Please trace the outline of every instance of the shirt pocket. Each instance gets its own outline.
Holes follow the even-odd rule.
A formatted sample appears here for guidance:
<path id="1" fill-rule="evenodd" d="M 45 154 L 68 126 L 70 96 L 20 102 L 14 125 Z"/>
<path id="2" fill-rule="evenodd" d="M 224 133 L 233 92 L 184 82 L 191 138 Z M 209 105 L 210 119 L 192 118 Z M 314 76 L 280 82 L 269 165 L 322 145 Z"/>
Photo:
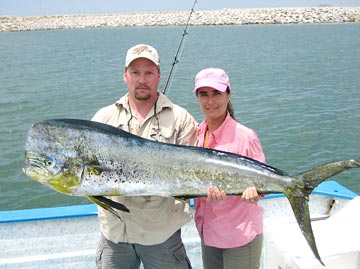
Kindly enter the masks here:
<path id="1" fill-rule="evenodd" d="M 151 137 L 155 140 L 161 142 L 176 144 L 176 138 L 178 131 L 177 129 L 172 126 L 170 127 L 165 127 L 161 126 L 159 130 L 155 128 L 152 129 L 152 132 Z"/>

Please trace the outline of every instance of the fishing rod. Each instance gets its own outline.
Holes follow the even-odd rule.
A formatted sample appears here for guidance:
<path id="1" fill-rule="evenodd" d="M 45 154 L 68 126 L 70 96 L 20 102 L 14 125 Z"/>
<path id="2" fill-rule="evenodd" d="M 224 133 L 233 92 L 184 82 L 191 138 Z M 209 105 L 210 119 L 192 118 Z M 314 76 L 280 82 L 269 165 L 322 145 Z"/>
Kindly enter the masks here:
<path id="1" fill-rule="evenodd" d="M 185 35 L 187 35 L 188 34 L 187 29 L 188 28 L 191 16 L 194 11 L 195 4 L 197 3 L 197 0 L 194 0 L 194 2 L 191 10 L 185 27 L 180 41 L 175 55 L 172 64 L 170 71 L 168 76 L 164 87 L 163 94 L 165 94 L 169 83 L 171 78 L 172 73 L 175 65 L 179 62 L 178 60 L 178 56 L 182 46 Z"/>

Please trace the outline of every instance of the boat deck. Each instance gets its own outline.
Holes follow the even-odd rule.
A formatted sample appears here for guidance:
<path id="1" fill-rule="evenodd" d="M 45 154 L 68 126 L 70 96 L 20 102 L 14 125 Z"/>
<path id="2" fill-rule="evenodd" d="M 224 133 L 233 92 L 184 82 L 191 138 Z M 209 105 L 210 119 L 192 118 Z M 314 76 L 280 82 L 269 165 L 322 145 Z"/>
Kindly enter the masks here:
<path id="1" fill-rule="evenodd" d="M 93 204 L 87 205 L 0 212 L 0 268 L 95 268 L 95 253 L 100 234 L 97 216 L 97 207 Z M 287 266 L 291 264 L 292 268 L 319 268 L 317 267 L 295 267 L 300 261 L 308 265 L 309 261 L 315 266 L 320 265 L 313 256 L 301 234 L 289 204 L 283 195 L 268 195 L 258 203 L 265 208 L 264 223 L 264 244 L 262 262 L 262 268 L 271 268 L 274 262 L 277 266 L 282 265 Z M 319 241 L 318 245 L 320 254 L 327 253 L 324 246 L 330 244 L 339 245 L 343 244 L 340 237 L 336 236 L 336 231 L 325 231 L 332 234 L 329 238 L 322 232 L 325 226 L 320 224 L 341 213 L 346 206 L 353 200 L 357 200 L 357 213 L 360 206 L 360 197 L 353 199 L 357 195 L 335 182 L 325 182 L 316 189 L 310 197 L 310 208 L 315 236 Z M 183 227 L 182 234 L 187 253 L 195 269 L 202 268 L 200 242 L 194 223 L 191 221 Z M 353 262 L 360 264 L 360 243 L 359 232 L 352 231 L 352 236 L 358 238 L 351 249 L 358 248 L 354 255 L 345 257 L 359 260 Z M 290 248 L 283 246 L 295 246 L 300 246 L 293 251 L 301 251 L 305 256 L 297 259 L 293 258 L 294 254 Z M 329 227 L 334 227 L 342 222 L 331 222 Z M 324 257 L 324 263 L 335 257 Z M 359 225 L 359 213 L 356 217 Z M 288 267 L 275 267 L 279 268 L 290 268 Z"/>

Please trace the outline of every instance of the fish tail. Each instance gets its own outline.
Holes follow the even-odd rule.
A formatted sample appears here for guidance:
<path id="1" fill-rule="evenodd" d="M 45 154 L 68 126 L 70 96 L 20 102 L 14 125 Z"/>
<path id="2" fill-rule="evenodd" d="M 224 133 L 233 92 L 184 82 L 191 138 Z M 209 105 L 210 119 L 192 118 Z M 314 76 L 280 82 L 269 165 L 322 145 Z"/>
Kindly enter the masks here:
<path id="1" fill-rule="evenodd" d="M 316 244 L 314 235 L 312 229 L 310 217 L 309 206 L 308 202 L 309 202 L 309 195 L 297 196 L 292 195 L 287 193 L 285 194 L 289 201 L 301 231 L 309 245 L 314 255 L 319 261 L 323 266 L 325 266 L 319 254 Z"/>
<path id="2" fill-rule="evenodd" d="M 299 226 L 309 245 L 313 253 L 322 265 L 324 265 L 319 254 L 312 229 L 309 208 L 309 196 L 314 189 L 321 183 L 331 177 L 345 170 L 353 168 L 360 168 L 360 161 L 356 160 L 344 160 L 322 165 L 298 174 L 294 176 L 295 180 L 293 186 L 288 189 L 285 194 L 289 201 Z"/>
<path id="3" fill-rule="evenodd" d="M 324 164 L 304 172 L 300 173 L 294 177 L 303 182 L 305 188 L 309 190 L 310 192 L 321 183 L 331 177 L 346 170 L 353 168 L 360 168 L 360 160 L 342 160 L 340 161 Z"/>

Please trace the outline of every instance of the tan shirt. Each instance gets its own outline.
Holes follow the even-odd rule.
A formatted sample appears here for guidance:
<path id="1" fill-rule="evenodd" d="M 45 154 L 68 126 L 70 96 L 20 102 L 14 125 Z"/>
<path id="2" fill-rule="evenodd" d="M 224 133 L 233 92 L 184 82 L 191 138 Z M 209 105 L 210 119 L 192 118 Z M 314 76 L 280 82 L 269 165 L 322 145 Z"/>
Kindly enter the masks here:
<path id="1" fill-rule="evenodd" d="M 111 213 L 99 207 L 99 217 L 102 234 L 108 239 L 116 243 L 121 242 L 136 243 L 144 245 L 152 245 L 161 243 L 165 241 L 175 232 L 192 218 L 188 203 L 170 198 L 155 196 L 138 196 L 134 197 L 122 196 L 116 197 L 108 197 L 117 202 L 124 204 L 130 211 L 130 213 L 117 211 L 123 220 L 121 221 Z M 108 124 L 148 139 L 169 143 L 185 145 L 196 145 L 196 131 L 197 123 L 193 117 L 184 109 L 174 104 L 164 95 L 160 93 L 156 105 L 149 112 L 142 125 L 140 126 L 135 116 L 131 114 L 129 107 L 127 94 L 114 104 L 100 109 L 91 120 Z"/>

